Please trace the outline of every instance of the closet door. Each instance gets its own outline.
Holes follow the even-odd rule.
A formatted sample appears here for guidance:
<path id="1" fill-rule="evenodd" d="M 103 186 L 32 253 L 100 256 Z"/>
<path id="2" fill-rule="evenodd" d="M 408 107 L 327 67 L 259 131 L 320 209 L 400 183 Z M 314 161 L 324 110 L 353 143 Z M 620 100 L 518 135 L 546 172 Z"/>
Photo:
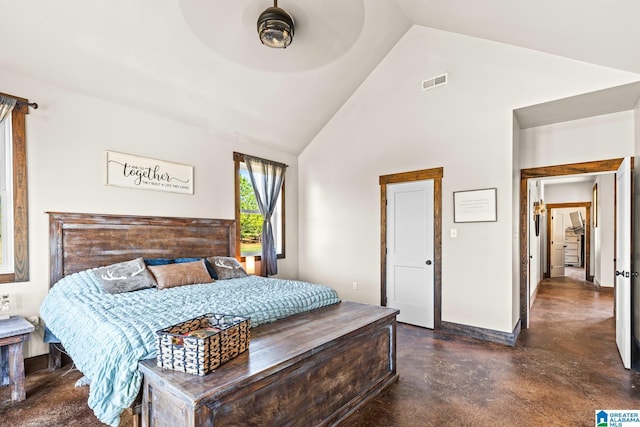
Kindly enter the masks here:
<path id="1" fill-rule="evenodd" d="M 434 328 L 434 180 L 424 180 L 387 185 L 387 305 L 400 310 L 397 321 L 429 328 Z"/>

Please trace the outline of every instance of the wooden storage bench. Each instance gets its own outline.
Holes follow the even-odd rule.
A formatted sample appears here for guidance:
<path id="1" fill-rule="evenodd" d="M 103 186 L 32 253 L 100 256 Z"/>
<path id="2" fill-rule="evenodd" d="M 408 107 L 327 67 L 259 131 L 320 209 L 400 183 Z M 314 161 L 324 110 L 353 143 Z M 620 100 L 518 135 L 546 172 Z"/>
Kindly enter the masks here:
<path id="1" fill-rule="evenodd" d="M 350 302 L 343 303 L 298 315 L 253 329 L 249 350 L 203 377 L 158 368 L 154 359 L 139 363 L 144 376 L 142 407 L 142 426 L 159 426 L 274 425 L 304 426 L 331 425 L 342 420 L 398 378 L 395 365 L 396 321 L 397 310 Z"/>

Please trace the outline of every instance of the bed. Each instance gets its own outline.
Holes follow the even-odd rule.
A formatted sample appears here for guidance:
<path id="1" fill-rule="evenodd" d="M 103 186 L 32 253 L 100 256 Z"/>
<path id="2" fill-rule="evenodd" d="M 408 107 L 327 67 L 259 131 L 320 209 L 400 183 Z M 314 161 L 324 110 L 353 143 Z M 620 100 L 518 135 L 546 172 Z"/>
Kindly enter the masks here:
<path id="1" fill-rule="evenodd" d="M 339 301 L 335 292 L 324 286 L 254 277 L 222 280 L 210 284 L 197 284 L 159 291 L 152 288 L 126 293 L 101 298 L 99 278 L 92 269 L 138 258 L 150 259 L 204 258 L 235 255 L 235 222 L 231 220 L 126 216 L 68 213 L 50 213 L 51 295 L 66 292 L 60 301 L 44 304 L 43 319 L 60 338 L 74 360 L 92 382 L 89 403 L 102 421 L 117 426 L 119 412 L 132 404 L 142 387 L 141 409 L 143 425 L 214 425 L 231 421 L 230 414 L 241 414 L 245 418 L 280 423 L 285 419 L 298 420 L 287 424 L 311 425 L 338 422 L 398 378 L 395 369 L 395 310 Z M 218 311 L 251 317 L 253 339 L 248 351 L 202 379 L 188 374 L 163 370 L 154 366 L 155 338 L 153 331 L 199 315 L 205 311 Z M 94 356 L 86 352 L 102 343 L 108 344 L 100 352 L 112 352 L 123 346 L 127 347 L 126 367 L 112 366 L 115 362 L 92 363 Z M 260 395 L 264 402 L 288 389 L 298 391 L 277 397 L 278 411 L 239 404 Z M 251 287 L 258 298 L 248 304 L 234 304 L 234 296 Z M 79 328 L 63 327 L 68 312 L 71 319 L 87 318 Z M 298 295 L 296 289 L 309 286 L 321 292 L 310 297 Z M 267 288 L 284 291 L 276 296 L 277 304 L 263 298 Z M 93 321 L 85 310 L 96 305 L 103 307 Z M 310 418 L 309 408 L 301 404 L 300 398 L 321 409 Z M 348 382 L 336 381 L 329 367 L 342 370 L 340 377 Z M 311 377 L 307 374 L 296 379 L 292 372 L 317 372 Z M 57 310 L 53 307 L 65 299 L 70 306 Z M 121 380 L 116 393 L 110 390 L 115 378 Z M 346 361 L 345 353 L 352 359 L 362 359 L 360 364 Z M 125 344 L 117 344 L 118 336 L 125 334 Z M 130 325 L 120 325 L 132 317 L 137 320 Z M 366 358 L 359 357 L 362 348 L 368 349 Z M 165 293 L 180 296 L 165 301 Z M 292 301 L 282 304 L 288 294 L 293 295 Z M 328 328 L 329 321 L 343 324 Z M 106 393 L 108 399 L 92 398 Z M 136 333 L 130 336 L 128 329 L 134 329 Z M 142 322 L 142 312 L 149 314 Z M 283 310 L 283 305 L 295 310 Z"/>

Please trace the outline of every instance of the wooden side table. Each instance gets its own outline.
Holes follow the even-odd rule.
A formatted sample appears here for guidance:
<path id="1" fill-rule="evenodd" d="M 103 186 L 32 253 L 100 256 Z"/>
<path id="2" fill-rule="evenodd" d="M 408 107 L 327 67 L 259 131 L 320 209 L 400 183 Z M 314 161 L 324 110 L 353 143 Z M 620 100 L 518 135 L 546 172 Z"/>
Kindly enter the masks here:
<path id="1" fill-rule="evenodd" d="M 11 385 L 11 397 L 12 401 L 20 401 L 26 399 L 25 382 L 24 362 L 23 355 L 23 342 L 29 339 L 30 333 L 34 331 L 34 326 L 23 318 L 19 316 L 14 316 L 9 319 L 4 320 L 0 320 L 0 385 Z"/>

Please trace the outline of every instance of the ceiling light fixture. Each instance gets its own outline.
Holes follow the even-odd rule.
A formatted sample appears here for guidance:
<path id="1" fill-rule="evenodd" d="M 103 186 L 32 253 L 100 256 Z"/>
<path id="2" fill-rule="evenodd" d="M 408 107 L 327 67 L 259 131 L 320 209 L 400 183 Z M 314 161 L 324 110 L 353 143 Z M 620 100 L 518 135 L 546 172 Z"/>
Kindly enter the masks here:
<path id="1" fill-rule="evenodd" d="M 257 23 L 257 30 L 262 44 L 274 48 L 286 48 L 291 44 L 294 34 L 294 25 L 293 18 L 287 12 L 282 9 L 277 7 L 277 0 L 274 0 L 274 6 L 266 9 L 260 14 Z"/>

